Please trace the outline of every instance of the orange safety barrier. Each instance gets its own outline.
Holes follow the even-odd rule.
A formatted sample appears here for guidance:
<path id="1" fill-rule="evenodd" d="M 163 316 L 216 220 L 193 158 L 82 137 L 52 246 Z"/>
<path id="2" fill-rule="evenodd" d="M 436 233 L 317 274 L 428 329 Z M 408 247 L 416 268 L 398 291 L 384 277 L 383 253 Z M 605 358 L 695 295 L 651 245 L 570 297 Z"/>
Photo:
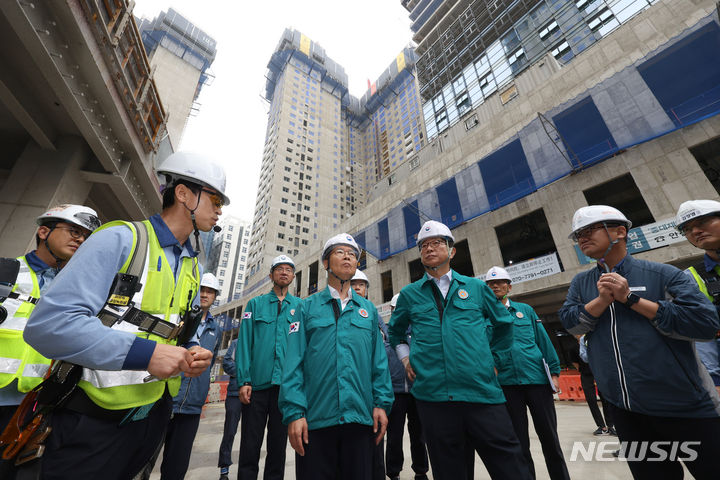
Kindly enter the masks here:
<path id="1" fill-rule="evenodd" d="M 583 390 L 581 384 L 580 375 L 560 375 L 559 380 L 560 392 L 557 397 L 561 400 L 584 401 L 585 399 Z"/>

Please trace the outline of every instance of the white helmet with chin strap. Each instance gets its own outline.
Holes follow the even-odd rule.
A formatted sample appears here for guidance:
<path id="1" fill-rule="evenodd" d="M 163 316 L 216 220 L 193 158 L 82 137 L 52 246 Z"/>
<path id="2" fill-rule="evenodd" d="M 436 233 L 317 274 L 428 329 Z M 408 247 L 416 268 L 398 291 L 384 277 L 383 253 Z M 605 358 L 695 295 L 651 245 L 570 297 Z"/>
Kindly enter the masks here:
<path id="1" fill-rule="evenodd" d="M 365 273 L 359 269 L 357 269 L 355 275 L 351 278 L 351 282 L 356 281 L 364 281 L 369 287 L 369 280 Z"/>
<path id="2" fill-rule="evenodd" d="M 591 225 L 598 223 L 602 223 L 606 225 L 611 224 L 620 224 L 626 226 L 628 231 L 632 226 L 632 222 L 626 218 L 624 214 L 617 209 L 613 207 L 605 205 L 592 205 L 590 206 L 582 207 L 575 212 L 572 221 L 572 233 L 567 237 L 573 241 L 577 232 Z"/>
<path id="3" fill-rule="evenodd" d="M 348 280 L 344 280 L 335 273 L 330 266 L 329 257 L 334 248 L 338 246 L 345 246 L 351 248 L 354 252 L 356 256 L 356 261 L 359 260 L 360 254 L 360 248 L 352 236 L 346 233 L 341 233 L 332 237 L 325 243 L 321 259 L 323 261 L 328 259 L 327 272 L 340 281 L 342 287 Z"/>
<path id="4" fill-rule="evenodd" d="M 690 200 L 681 204 L 677 212 L 675 223 L 677 229 L 682 232 L 686 223 L 697 218 L 713 215 L 720 216 L 720 202 L 712 200 Z"/>
<path id="5" fill-rule="evenodd" d="M 214 189 L 221 195 L 224 205 L 229 205 L 230 201 L 225 193 L 226 183 L 226 178 L 224 169 L 201 155 L 187 152 L 175 152 L 167 157 L 156 170 L 157 177 L 161 187 L 161 192 L 168 188 L 172 188 L 180 181 L 187 181 Z M 195 218 L 195 212 L 200 202 L 200 194 L 196 205 L 192 208 L 185 206 L 190 212 L 196 244 L 196 248 L 200 251 L 201 247 L 198 230 Z"/>
<path id="6" fill-rule="evenodd" d="M 390 306 L 392 307 L 396 307 L 397 301 L 399 297 L 399 293 L 396 293 L 392 298 L 390 302 Z"/>
<path id="7" fill-rule="evenodd" d="M 98 217 L 96 211 L 86 206 L 70 204 L 64 204 L 51 208 L 36 218 L 36 222 L 39 227 L 50 222 L 63 222 L 76 225 L 88 230 L 92 233 L 96 229 L 101 226 L 101 222 Z"/>
<path id="8" fill-rule="evenodd" d="M 485 279 L 486 282 L 493 280 L 505 280 L 509 283 L 511 283 L 511 278 L 508 272 L 504 268 L 496 266 L 491 267 L 486 274 Z"/>
<path id="9" fill-rule="evenodd" d="M 51 208 L 35 219 L 38 226 L 47 226 L 49 223 L 54 225 L 50 226 L 50 231 L 44 240 L 45 247 L 54 259 L 59 263 L 67 261 L 67 259 L 60 258 L 53 251 L 48 243 L 48 239 L 55 228 L 54 222 L 62 222 L 75 225 L 84 228 L 92 233 L 96 229 L 101 226 L 101 222 L 95 210 L 86 206 L 70 204 L 63 204 Z"/>
<path id="10" fill-rule="evenodd" d="M 166 158 L 156 170 L 158 180 L 161 186 L 161 190 L 174 186 L 179 180 L 185 180 L 211 188 L 217 191 L 222 197 L 224 205 L 230 205 L 230 200 L 225 193 L 226 185 L 226 177 L 224 169 L 220 166 L 209 160 L 204 156 L 199 154 L 187 152 L 175 152 Z"/>
<path id="11" fill-rule="evenodd" d="M 202 287 L 206 287 L 215 290 L 216 294 L 220 294 L 220 287 L 218 279 L 211 273 L 207 272 L 203 274 L 200 285 Z"/>
<path id="12" fill-rule="evenodd" d="M 281 255 L 274 258 L 271 264 L 270 271 L 271 274 L 278 265 L 286 264 L 290 266 L 295 270 L 295 265 L 293 261 L 289 256 L 285 255 Z"/>
<path id="13" fill-rule="evenodd" d="M 424 264 L 423 265 L 424 268 L 434 271 L 438 270 L 439 268 L 450 261 L 450 251 L 454 242 L 454 238 L 449 228 L 443 223 L 433 220 L 429 220 L 424 223 L 417 236 L 417 248 L 422 251 L 422 245 L 425 240 L 432 238 L 441 238 L 445 240 L 448 251 L 448 258 L 438 265 L 434 267 L 430 267 Z"/>

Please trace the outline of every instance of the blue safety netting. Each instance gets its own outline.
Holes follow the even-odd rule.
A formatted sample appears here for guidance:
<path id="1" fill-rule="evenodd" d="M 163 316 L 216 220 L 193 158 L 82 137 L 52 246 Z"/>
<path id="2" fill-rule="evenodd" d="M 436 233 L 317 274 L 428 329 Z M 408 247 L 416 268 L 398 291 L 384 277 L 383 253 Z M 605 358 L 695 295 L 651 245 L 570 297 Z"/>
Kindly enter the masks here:
<path id="1" fill-rule="evenodd" d="M 711 15 L 641 60 L 606 79 L 569 101 L 535 118 L 497 149 L 441 183 L 403 200 L 377 221 L 355 233 L 358 243 L 370 254 L 381 260 L 415 246 L 416 236 L 422 223 L 430 219 L 442 221 L 452 228 L 483 214 L 511 203 L 564 176 L 603 161 L 627 149 L 720 113 L 720 28 L 715 15 Z"/>

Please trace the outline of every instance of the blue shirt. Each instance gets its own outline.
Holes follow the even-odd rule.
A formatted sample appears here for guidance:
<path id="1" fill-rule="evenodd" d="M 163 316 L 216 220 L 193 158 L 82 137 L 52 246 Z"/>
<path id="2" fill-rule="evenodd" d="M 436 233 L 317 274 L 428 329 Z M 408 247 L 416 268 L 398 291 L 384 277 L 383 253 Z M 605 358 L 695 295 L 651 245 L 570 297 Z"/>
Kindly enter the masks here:
<path id="1" fill-rule="evenodd" d="M 114 278 L 125 262 L 131 252 L 133 241 L 132 231 L 122 225 L 100 230 L 89 237 L 76 252 L 42 296 L 27 324 L 24 334 L 25 340 L 39 352 L 49 358 L 67 361 L 89 368 L 103 370 L 142 370 L 147 368 L 156 342 L 139 337 L 133 333 L 105 327 L 96 315 L 105 304 Z M 181 258 L 198 256 L 188 240 L 181 246 L 159 214 L 149 219 L 166 257 L 177 278 L 177 266 Z M 193 304 L 198 304 L 199 294 L 194 299 Z"/>

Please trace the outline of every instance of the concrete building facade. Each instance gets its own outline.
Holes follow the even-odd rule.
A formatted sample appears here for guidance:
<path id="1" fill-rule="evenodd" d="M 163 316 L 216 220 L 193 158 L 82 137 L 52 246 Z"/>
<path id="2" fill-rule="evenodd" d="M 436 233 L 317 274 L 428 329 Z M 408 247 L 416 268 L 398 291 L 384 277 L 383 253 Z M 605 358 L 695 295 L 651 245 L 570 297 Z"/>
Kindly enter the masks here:
<path id="1" fill-rule="evenodd" d="M 174 150 L 178 149 L 189 117 L 197 112 L 198 107 L 196 100 L 203 86 L 213 78 L 209 71 L 216 55 L 216 41 L 171 7 L 167 12 L 161 12 L 154 20 L 141 19 L 138 26 L 153 70 L 156 84 L 167 115 L 167 131 Z"/>
<path id="2" fill-rule="evenodd" d="M 352 233 L 367 251 L 363 266 L 370 280 L 370 300 L 381 305 L 400 289 L 423 274 L 414 238 L 423 220 L 431 218 L 443 221 L 452 227 L 458 253 L 451 266 L 461 273 L 481 277 L 493 264 L 507 267 L 514 279 L 513 297 L 533 306 L 551 331 L 561 331 L 556 314 L 574 274 L 591 267 L 568 238 L 573 211 L 584 205 L 602 203 L 613 205 L 624 211 L 634 223 L 629 242 L 630 251 L 639 258 L 671 263 L 683 268 L 701 257 L 673 228 L 674 215 L 680 203 L 690 198 L 718 198 L 720 158 L 720 51 L 713 47 L 720 40 L 720 23 L 714 1 L 663 0 L 642 11 L 563 66 L 549 53 L 512 80 L 518 95 L 506 102 L 499 91 L 431 141 L 418 155 L 419 168 L 397 168 L 398 182 L 387 186 L 337 229 Z M 323 268 L 317 261 L 323 244 L 321 239 L 299 259 L 296 292 L 303 297 L 311 293 L 310 274 Z M 226 311 L 238 316 L 244 300 L 227 306 Z M 325 274 L 319 273 L 319 289 L 326 285 Z"/>

